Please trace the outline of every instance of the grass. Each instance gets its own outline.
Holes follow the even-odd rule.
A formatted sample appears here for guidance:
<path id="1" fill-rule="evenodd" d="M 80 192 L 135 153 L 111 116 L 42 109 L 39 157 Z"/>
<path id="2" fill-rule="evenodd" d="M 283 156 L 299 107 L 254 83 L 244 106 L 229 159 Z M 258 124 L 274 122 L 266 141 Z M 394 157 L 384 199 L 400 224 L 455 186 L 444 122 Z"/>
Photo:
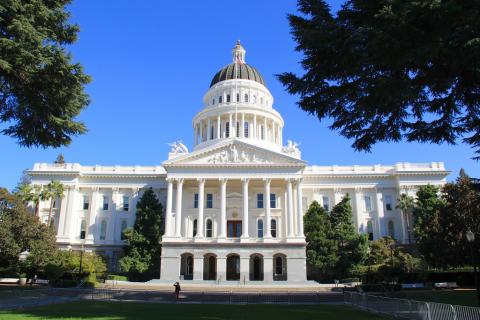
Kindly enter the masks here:
<path id="1" fill-rule="evenodd" d="M 478 307 L 477 301 L 476 290 L 434 290 L 426 291 L 421 291 L 404 291 L 394 294 L 394 297 L 404 298 L 414 300 L 434 302 L 451 304 L 469 306 Z"/>
<path id="2" fill-rule="evenodd" d="M 40 289 L 43 287 L 33 286 L 28 286 L 8 285 L 0 285 L 0 299 L 3 298 L 7 298 L 12 296 L 13 295 L 17 295 L 26 290 L 30 291 L 31 290 Z"/>
<path id="3" fill-rule="evenodd" d="M 312 319 L 335 320 L 351 319 L 360 320 L 378 320 L 387 318 L 361 311 L 342 305 L 207 305 L 185 304 L 165 304 L 122 302 L 102 302 L 81 301 L 70 303 L 38 307 L 15 311 L 0 311 L 0 320 L 9 320 L 26 319 L 30 320 L 43 319 L 67 319 L 71 320 L 80 319 L 114 320 L 133 319 L 149 319 L 156 318 L 164 320 L 202 319 L 207 320 L 242 319 L 255 320 L 259 319 L 292 320 Z"/>

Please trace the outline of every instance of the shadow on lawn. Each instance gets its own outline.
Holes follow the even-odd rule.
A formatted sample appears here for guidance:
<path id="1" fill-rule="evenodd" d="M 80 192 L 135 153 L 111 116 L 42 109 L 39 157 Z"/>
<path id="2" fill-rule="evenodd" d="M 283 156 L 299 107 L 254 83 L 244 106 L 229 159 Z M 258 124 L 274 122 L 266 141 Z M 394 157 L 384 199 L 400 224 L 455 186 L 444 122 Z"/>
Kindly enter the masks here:
<path id="1" fill-rule="evenodd" d="M 158 318 L 163 320 L 206 319 L 214 320 L 241 319 L 255 320 L 261 319 L 289 320 L 294 319 L 298 320 L 307 319 L 337 320 L 348 319 L 364 320 L 388 319 L 341 305 L 214 305 L 137 303 L 123 302 L 101 302 L 81 301 L 72 303 L 45 306 L 10 312 L 0 312 L 0 319 L 27 319 L 31 320 L 38 319 L 93 319 L 112 320 L 135 319 L 153 319 Z"/>

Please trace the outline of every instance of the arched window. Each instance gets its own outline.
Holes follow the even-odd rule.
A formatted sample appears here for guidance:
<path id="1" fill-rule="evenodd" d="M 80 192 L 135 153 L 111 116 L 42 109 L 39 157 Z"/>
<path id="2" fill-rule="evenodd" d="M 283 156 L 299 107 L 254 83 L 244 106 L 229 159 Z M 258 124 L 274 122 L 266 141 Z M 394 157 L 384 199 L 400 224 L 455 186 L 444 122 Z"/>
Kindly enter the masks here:
<path id="1" fill-rule="evenodd" d="M 244 137 L 247 138 L 249 137 L 249 124 L 248 122 L 244 122 Z"/>
<path id="2" fill-rule="evenodd" d="M 227 96 L 226 100 L 227 98 L 226 102 L 229 103 L 230 103 L 231 100 L 230 95 L 231 94 L 227 94 Z"/>
<path id="3" fill-rule="evenodd" d="M 220 105 L 222 102 L 222 98 L 224 97 L 220 96 L 219 95 L 219 99 L 218 100 Z"/>
<path id="4" fill-rule="evenodd" d="M 228 122 L 226 122 L 225 127 L 225 136 L 227 139 L 230 135 L 230 123 Z"/>
<path id="5" fill-rule="evenodd" d="M 194 238 L 197 234 L 197 220 L 196 218 L 193 222 L 193 236 Z"/>
<path id="6" fill-rule="evenodd" d="M 213 224 L 211 219 L 207 219 L 206 224 L 206 237 L 208 238 L 212 238 L 213 234 Z"/>
<path id="7" fill-rule="evenodd" d="M 261 219 L 260 218 L 257 222 L 257 237 L 259 238 L 263 238 L 264 233 L 263 230 L 263 220 Z"/>
<path id="8" fill-rule="evenodd" d="M 369 240 L 373 240 L 373 225 L 371 220 L 370 219 L 367 223 L 367 230 L 368 238 Z"/>
<path id="9" fill-rule="evenodd" d="M 282 274 L 283 264 L 282 257 L 278 256 L 274 259 L 276 259 L 275 273 L 278 274 Z"/>
<path id="10" fill-rule="evenodd" d="M 240 137 L 240 126 L 238 120 L 236 123 L 236 137 Z"/>
<path id="11" fill-rule="evenodd" d="M 271 219 L 271 235 L 274 239 L 275 238 L 277 237 L 277 223 L 275 219 Z"/>
<path id="12" fill-rule="evenodd" d="M 287 279 L 287 259 L 285 255 L 283 254 L 277 254 L 273 256 L 273 280 L 276 281 L 286 281 Z"/>
<path id="13" fill-rule="evenodd" d="M 247 104 L 249 102 L 249 98 L 248 94 L 245 94 L 244 96 L 244 100 Z"/>
<path id="14" fill-rule="evenodd" d="M 82 220 L 81 222 L 80 233 L 80 239 L 85 239 L 86 235 L 86 220 Z"/>
<path id="15" fill-rule="evenodd" d="M 388 233 L 389 237 L 393 238 L 394 240 L 395 236 L 394 220 L 393 222 L 393 220 L 389 220 L 388 223 Z"/>
<path id="16" fill-rule="evenodd" d="M 104 220 L 101 221 L 100 230 L 100 240 L 105 240 L 106 238 L 107 226 L 107 222 Z"/>
<path id="17" fill-rule="evenodd" d="M 124 232 L 126 228 L 127 230 L 127 222 L 126 220 L 122 220 L 121 222 L 121 226 L 120 235 L 121 240 L 125 240 L 125 237 Z"/>

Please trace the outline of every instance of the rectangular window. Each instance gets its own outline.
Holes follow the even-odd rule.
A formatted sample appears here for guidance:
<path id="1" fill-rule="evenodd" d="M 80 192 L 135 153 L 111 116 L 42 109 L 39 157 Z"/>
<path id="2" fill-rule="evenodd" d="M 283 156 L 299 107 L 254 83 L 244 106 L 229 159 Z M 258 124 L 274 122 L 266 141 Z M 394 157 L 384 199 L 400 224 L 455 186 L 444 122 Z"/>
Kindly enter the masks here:
<path id="1" fill-rule="evenodd" d="M 277 208 L 277 199 L 276 194 L 272 193 L 270 195 L 270 208 Z"/>
<path id="2" fill-rule="evenodd" d="M 327 211 L 329 211 L 330 204 L 329 203 L 329 197 L 327 196 L 323 196 L 322 198 L 323 208 Z"/>
<path id="3" fill-rule="evenodd" d="M 258 195 L 257 193 L 257 208 L 262 209 L 264 208 L 264 204 L 263 193 L 259 193 Z"/>
<path id="4" fill-rule="evenodd" d="M 225 136 L 227 139 L 230 135 L 230 123 L 228 122 L 226 122 L 225 127 Z"/>
<path id="5" fill-rule="evenodd" d="M 211 126 L 210 131 L 210 140 L 213 140 L 214 138 L 214 126 Z"/>
<path id="6" fill-rule="evenodd" d="M 230 238 L 237 238 L 241 237 L 242 231 L 242 222 L 240 221 L 227 221 L 227 236 Z"/>
<path id="7" fill-rule="evenodd" d="M 129 197 L 127 196 L 123 196 L 123 211 L 129 211 Z"/>
<path id="8" fill-rule="evenodd" d="M 198 208 L 198 201 L 199 197 L 198 193 L 195 193 L 194 196 L 194 208 Z"/>
<path id="9" fill-rule="evenodd" d="M 230 103 L 230 96 L 231 95 L 227 94 L 226 101 L 228 103 Z"/>
<path id="10" fill-rule="evenodd" d="M 244 137 L 247 138 L 249 137 L 249 124 L 248 122 L 244 122 Z"/>
<path id="11" fill-rule="evenodd" d="M 103 196 L 103 202 L 102 209 L 105 211 L 109 209 L 109 197 L 107 196 Z"/>
<path id="12" fill-rule="evenodd" d="M 83 210 L 88 210 L 89 208 L 89 196 L 87 195 L 83 195 L 83 207 L 82 205 Z"/>
<path id="13" fill-rule="evenodd" d="M 240 129 L 239 122 L 236 122 L 236 137 L 240 137 Z"/>
<path id="14" fill-rule="evenodd" d="M 236 96 L 236 101 L 239 102 L 240 102 L 240 95 L 238 92 Z"/>
<path id="15" fill-rule="evenodd" d="M 385 195 L 385 206 L 387 211 L 392 211 L 393 209 L 393 199 L 391 195 Z"/>
<path id="16" fill-rule="evenodd" d="M 371 197 L 367 195 L 365 195 L 364 198 L 365 204 L 365 208 L 367 212 L 373 211 L 372 210 L 372 208 Z"/>
<path id="17" fill-rule="evenodd" d="M 207 193 L 206 206 L 206 208 L 210 208 L 209 209 L 213 208 L 213 194 L 209 193 Z"/>
<path id="18" fill-rule="evenodd" d="M 218 100 L 221 105 L 222 102 L 222 98 L 224 97 L 220 96 L 219 95 L 219 100 Z"/>

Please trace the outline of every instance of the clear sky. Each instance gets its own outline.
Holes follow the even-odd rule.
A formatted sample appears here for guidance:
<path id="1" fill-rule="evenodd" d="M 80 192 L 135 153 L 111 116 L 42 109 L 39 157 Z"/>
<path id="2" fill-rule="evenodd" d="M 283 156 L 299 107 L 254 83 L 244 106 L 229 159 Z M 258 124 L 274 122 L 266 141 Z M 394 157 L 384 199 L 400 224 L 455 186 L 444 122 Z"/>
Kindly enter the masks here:
<path id="1" fill-rule="evenodd" d="M 18 183 L 22 170 L 32 167 L 34 162 L 53 162 L 58 153 L 63 153 L 66 161 L 90 165 L 157 165 L 166 159 L 169 148 L 167 143 L 180 139 L 191 148 L 193 141 L 192 118 L 202 107 L 202 99 L 214 74 L 225 65 L 231 62 L 231 49 L 239 38 L 246 49 L 246 62 L 254 66 L 262 73 L 275 100 L 274 106 L 285 119 L 284 140 L 291 139 L 299 142 L 303 158 L 312 165 L 393 164 L 400 161 L 417 162 L 444 161 L 451 173 L 449 180 L 455 179 L 461 166 L 474 176 L 478 176 L 478 163 L 470 159 L 474 152 L 467 146 L 460 144 L 456 146 L 409 143 L 382 143 L 375 146 L 371 153 L 355 152 L 350 146 L 352 142 L 329 130 L 327 122 L 321 122 L 296 107 L 297 98 L 288 94 L 274 75 L 286 71 L 301 72 L 298 62 L 301 56 L 295 51 L 286 14 L 296 12 L 296 2 L 284 0 L 215 1 L 211 0 L 193 1 L 116 0 L 86 1 L 75 0 L 70 7 L 73 21 L 79 24 L 81 29 L 78 42 L 70 48 L 75 61 L 81 62 L 93 81 L 86 87 L 92 102 L 79 118 L 87 124 L 90 132 L 74 139 L 70 146 L 58 149 L 22 148 L 11 138 L 0 135 L 1 157 L 0 185 L 11 189 Z M 331 1 L 332 9 L 338 9 L 340 1 Z"/>

